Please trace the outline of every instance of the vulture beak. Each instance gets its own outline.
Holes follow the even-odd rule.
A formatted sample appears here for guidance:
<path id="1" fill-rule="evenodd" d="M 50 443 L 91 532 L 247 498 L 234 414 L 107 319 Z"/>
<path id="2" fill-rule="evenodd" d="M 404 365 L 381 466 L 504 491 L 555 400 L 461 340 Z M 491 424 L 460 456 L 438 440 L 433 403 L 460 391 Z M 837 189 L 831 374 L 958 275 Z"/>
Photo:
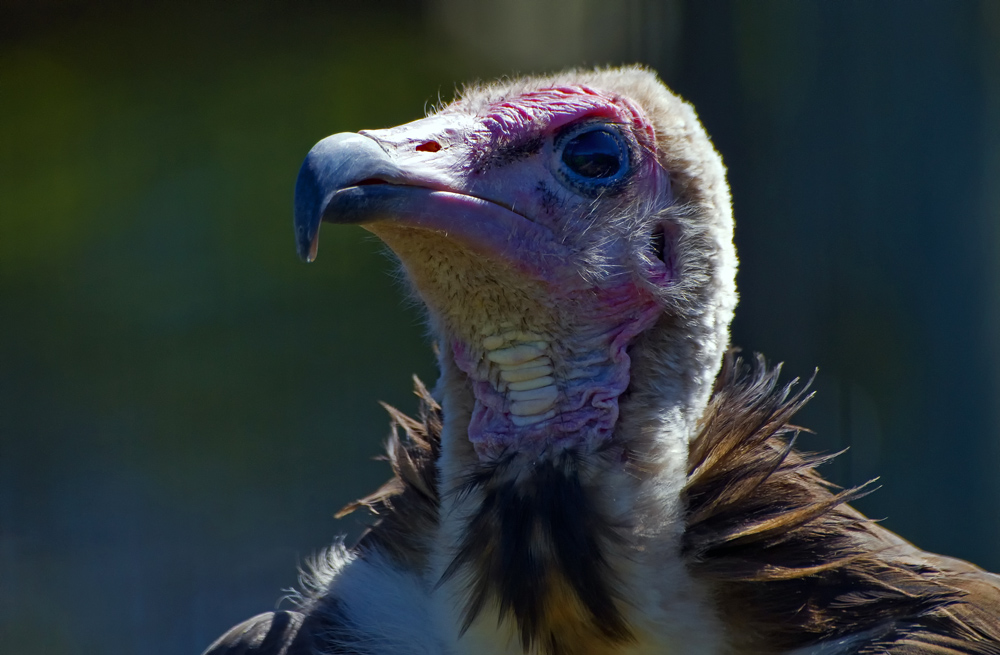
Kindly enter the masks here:
<path id="1" fill-rule="evenodd" d="M 322 220 L 344 223 L 360 222 L 365 219 L 364 202 L 357 202 L 367 195 L 359 183 L 374 179 L 390 179 L 398 177 L 398 171 L 386 154 L 373 139 L 354 133 L 339 133 L 323 139 L 311 149 L 301 167 L 296 181 L 294 201 L 294 217 L 297 251 L 300 258 L 309 263 L 315 259 L 318 247 L 319 226 Z M 354 199 L 355 203 L 345 202 L 348 196 Z M 352 214 L 350 207 L 356 209 Z"/>
<path id="2" fill-rule="evenodd" d="M 489 200 L 465 192 L 457 153 L 419 148 L 420 143 L 426 143 L 427 126 L 421 124 L 441 119 L 426 119 L 396 128 L 362 133 L 339 133 L 323 139 L 311 149 L 301 167 L 295 187 L 294 216 L 296 243 L 299 257 L 309 263 L 317 256 L 319 228 L 322 222 L 365 225 L 388 220 L 407 226 L 437 233 L 463 245 L 479 255 L 507 260 L 526 272 L 542 272 L 540 257 L 562 253 L 550 230 L 513 211 L 500 200 Z M 400 131 L 410 131 L 413 135 L 400 138 Z"/>

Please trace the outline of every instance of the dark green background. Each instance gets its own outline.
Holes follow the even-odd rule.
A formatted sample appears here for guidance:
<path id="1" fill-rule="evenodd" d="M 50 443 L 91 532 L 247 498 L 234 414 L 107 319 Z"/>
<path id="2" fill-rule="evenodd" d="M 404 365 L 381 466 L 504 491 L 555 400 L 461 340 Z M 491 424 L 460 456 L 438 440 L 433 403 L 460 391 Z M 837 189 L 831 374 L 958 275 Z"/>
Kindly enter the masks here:
<path id="1" fill-rule="evenodd" d="M 860 506 L 918 544 L 1000 568 L 1000 4 L 992 0 L 785 2 L 551 0 L 385 2 L 0 2 L 0 651 L 14 653 L 197 653 L 231 623 L 268 608 L 296 581 L 296 564 L 341 533 L 357 534 L 360 518 L 333 521 L 334 510 L 383 481 L 385 465 L 373 461 L 388 426 L 377 399 L 411 410 L 410 373 L 434 380 L 434 367 L 418 309 L 406 300 L 378 243 L 358 228 L 325 229 L 317 264 L 305 266 L 295 258 L 289 205 L 298 164 L 315 140 L 331 133 L 412 121 L 466 80 L 579 65 L 645 61 L 696 105 L 730 168 L 736 210 L 742 298 L 734 331 L 734 343 L 785 362 L 790 375 L 808 375 L 819 365 L 818 396 L 799 421 L 819 432 L 806 446 L 826 450 L 853 447 L 826 470 L 843 484 L 881 476 L 884 487 Z"/>

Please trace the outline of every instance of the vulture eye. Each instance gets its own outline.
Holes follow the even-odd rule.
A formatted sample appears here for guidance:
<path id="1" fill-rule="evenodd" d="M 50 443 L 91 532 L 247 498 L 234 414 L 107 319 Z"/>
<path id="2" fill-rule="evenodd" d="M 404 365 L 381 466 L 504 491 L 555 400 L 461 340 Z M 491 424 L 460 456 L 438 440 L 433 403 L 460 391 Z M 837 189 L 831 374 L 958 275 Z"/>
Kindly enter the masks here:
<path id="1" fill-rule="evenodd" d="M 584 187 L 588 191 L 601 191 L 595 186 L 606 187 L 610 183 L 618 182 L 629 169 L 629 149 L 624 137 L 613 128 L 605 125 L 595 125 L 591 124 L 566 132 L 556 143 L 556 152 L 563 176 L 570 185 L 579 188 Z"/>
<path id="2" fill-rule="evenodd" d="M 579 134 L 570 139 L 563 148 L 562 159 L 569 169 L 575 173 L 587 178 L 606 178 L 614 176 L 623 166 L 624 154 L 620 140 L 605 129 L 594 129 Z"/>

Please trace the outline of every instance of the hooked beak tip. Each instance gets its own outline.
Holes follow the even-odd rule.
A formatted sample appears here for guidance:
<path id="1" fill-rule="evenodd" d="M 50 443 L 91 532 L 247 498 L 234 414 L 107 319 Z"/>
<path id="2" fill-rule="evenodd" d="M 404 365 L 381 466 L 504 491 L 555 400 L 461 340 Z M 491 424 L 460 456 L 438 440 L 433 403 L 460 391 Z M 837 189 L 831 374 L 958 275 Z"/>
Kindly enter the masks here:
<path id="1" fill-rule="evenodd" d="M 318 248 L 318 239 L 323 207 L 322 194 L 308 157 L 300 170 L 296 183 L 294 202 L 294 222 L 297 254 L 304 262 L 310 262 L 315 259 Z"/>
<path id="2" fill-rule="evenodd" d="M 299 258 L 305 263 L 311 263 L 316 259 L 318 248 L 318 239 L 314 238 L 307 244 L 300 244 L 297 250 Z"/>
<path id="3" fill-rule="evenodd" d="M 296 248 L 298 257 L 305 263 L 310 263 L 314 261 L 317 255 L 319 239 L 319 221 L 310 231 L 310 225 L 304 222 L 300 224 L 297 220 L 296 229 Z"/>
<path id="4" fill-rule="evenodd" d="M 296 226 L 296 246 L 297 253 L 300 259 L 307 263 L 314 261 L 317 255 L 319 239 L 319 225 L 317 224 L 314 230 L 309 230 L 307 225 L 300 224 Z"/>

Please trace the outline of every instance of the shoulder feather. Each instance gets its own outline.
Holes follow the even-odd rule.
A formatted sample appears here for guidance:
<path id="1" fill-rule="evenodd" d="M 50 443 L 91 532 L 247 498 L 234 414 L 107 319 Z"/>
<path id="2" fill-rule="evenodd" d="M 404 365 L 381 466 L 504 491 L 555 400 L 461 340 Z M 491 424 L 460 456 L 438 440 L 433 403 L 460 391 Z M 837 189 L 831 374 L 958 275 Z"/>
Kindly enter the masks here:
<path id="1" fill-rule="evenodd" d="M 439 515 L 439 499 L 437 481 L 437 463 L 440 453 L 442 418 L 441 407 L 432 397 L 423 382 L 414 375 L 414 391 L 420 402 L 418 419 L 414 419 L 388 405 L 383 404 L 391 418 L 391 433 L 386 445 L 386 456 L 394 476 L 375 492 L 349 504 L 337 513 L 338 519 L 361 507 L 367 507 L 378 519 L 362 536 L 354 548 L 363 556 L 366 550 L 377 549 L 405 569 L 417 571 L 424 569 L 429 553 L 430 541 L 438 525 Z"/>
<path id="2" fill-rule="evenodd" d="M 798 452 L 793 448 L 798 429 L 790 420 L 809 398 L 804 389 L 793 394 L 794 383 L 778 386 L 780 367 L 769 368 L 760 357 L 752 367 L 730 356 L 690 453 L 686 529 L 683 546 L 692 573 L 711 584 L 723 615 L 741 650 L 773 652 L 822 644 L 870 631 L 873 637 L 844 652 L 913 654 L 919 653 L 997 655 L 1000 644 L 1000 578 L 962 561 L 926 554 L 846 505 L 870 491 L 870 483 L 843 491 L 822 478 L 814 469 L 830 457 Z"/>

